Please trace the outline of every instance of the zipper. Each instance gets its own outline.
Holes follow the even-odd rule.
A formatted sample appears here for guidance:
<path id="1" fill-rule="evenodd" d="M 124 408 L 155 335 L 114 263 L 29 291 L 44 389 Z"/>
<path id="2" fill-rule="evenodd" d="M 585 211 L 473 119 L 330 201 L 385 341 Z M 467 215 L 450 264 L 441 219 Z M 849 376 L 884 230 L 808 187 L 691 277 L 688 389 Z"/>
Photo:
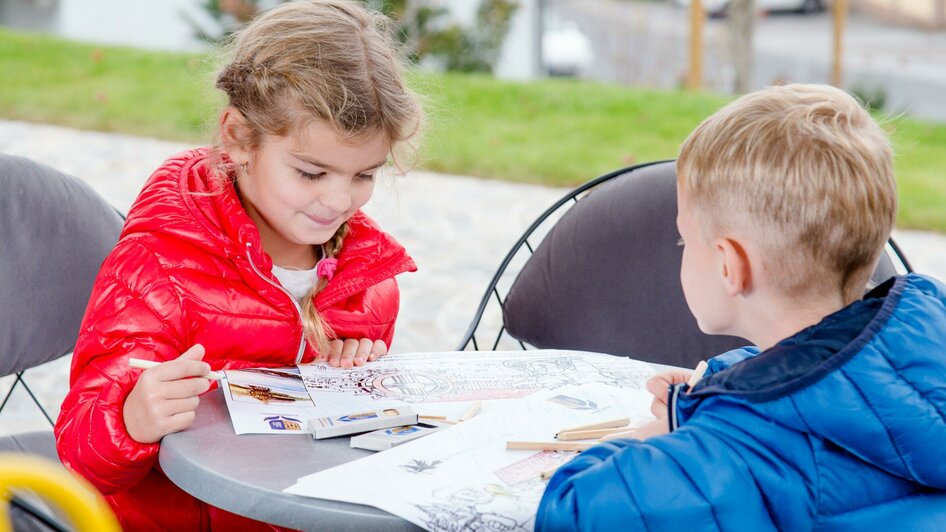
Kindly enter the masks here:
<path id="1" fill-rule="evenodd" d="M 295 363 L 300 365 L 304 353 L 306 344 L 304 327 L 302 321 L 302 310 L 300 305 L 292 295 L 283 287 L 279 284 L 274 282 L 263 274 L 256 266 L 251 255 L 252 242 L 246 242 L 246 256 L 250 265 L 252 270 L 262 279 L 282 292 L 288 297 L 297 311 L 299 318 L 299 322 L 302 327 L 302 331 L 298 350 Z"/>
<path id="2" fill-rule="evenodd" d="M 687 387 L 686 383 L 677 383 L 669 386 L 668 393 L 668 415 L 669 431 L 672 432 L 676 430 L 679 426 L 679 422 L 677 414 L 677 405 L 679 394 Z"/>

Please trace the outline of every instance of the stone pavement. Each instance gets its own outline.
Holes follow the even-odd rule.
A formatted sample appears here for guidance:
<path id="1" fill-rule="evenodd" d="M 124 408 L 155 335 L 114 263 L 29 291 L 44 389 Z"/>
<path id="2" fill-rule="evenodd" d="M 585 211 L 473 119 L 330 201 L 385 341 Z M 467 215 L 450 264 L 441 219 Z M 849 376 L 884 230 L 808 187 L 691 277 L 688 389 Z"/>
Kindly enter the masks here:
<path id="1" fill-rule="evenodd" d="M 366 211 L 409 250 L 419 266 L 419 272 L 398 277 L 403 299 L 393 349 L 399 352 L 449 350 L 457 346 L 495 269 L 520 234 L 544 209 L 568 191 L 561 189 L 415 171 L 402 178 L 381 180 Z M 26 156 L 83 179 L 120 210 L 127 211 L 148 175 L 170 155 L 190 147 L 184 144 L 105 133 L 80 131 L 51 126 L 0 121 L 0 152 Z M 946 236 L 912 231 L 896 231 L 895 236 L 916 269 L 946 280 Z M 26 379 L 55 415 L 68 387 L 68 356 L 26 373 Z M 22 389 L 16 390 L 10 404 L 0 415 L 0 434 L 44 428 L 45 423 Z M 13 381 L 10 376 L 0 380 L 0 397 L 5 394 Z"/>

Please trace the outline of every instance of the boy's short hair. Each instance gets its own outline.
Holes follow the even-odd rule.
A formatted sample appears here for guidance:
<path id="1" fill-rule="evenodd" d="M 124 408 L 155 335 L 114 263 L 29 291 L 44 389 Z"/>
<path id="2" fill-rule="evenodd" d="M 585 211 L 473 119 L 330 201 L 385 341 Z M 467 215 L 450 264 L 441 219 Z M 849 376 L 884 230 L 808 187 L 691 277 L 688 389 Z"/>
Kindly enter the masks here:
<path id="1" fill-rule="evenodd" d="M 763 249 L 763 269 L 785 295 L 801 297 L 838 289 L 848 303 L 860 297 L 895 222 L 897 202 L 890 144 L 883 130 L 852 96 L 841 90 L 827 85 L 793 84 L 768 88 L 742 96 L 702 122 L 683 143 L 677 163 L 678 185 L 709 239 L 734 230 L 750 238 Z"/>

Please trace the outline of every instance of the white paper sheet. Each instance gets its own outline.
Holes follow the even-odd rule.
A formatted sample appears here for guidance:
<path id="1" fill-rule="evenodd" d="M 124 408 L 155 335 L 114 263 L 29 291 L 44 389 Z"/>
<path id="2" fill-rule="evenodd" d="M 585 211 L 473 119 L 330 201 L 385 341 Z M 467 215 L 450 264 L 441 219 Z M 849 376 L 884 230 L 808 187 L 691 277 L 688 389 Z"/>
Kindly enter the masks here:
<path id="1" fill-rule="evenodd" d="M 628 416 L 633 427 L 653 419 L 649 411 L 650 397 L 642 388 L 644 375 L 640 375 L 633 387 L 621 388 L 594 383 L 542 391 L 413 442 L 303 478 L 285 491 L 300 495 L 376 506 L 430 530 L 532 530 L 537 507 L 545 486 L 539 474 L 573 457 L 574 453 L 531 451 L 509 451 L 504 448 L 508 440 L 554 441 L 554 433 L 566 428 Z"/>

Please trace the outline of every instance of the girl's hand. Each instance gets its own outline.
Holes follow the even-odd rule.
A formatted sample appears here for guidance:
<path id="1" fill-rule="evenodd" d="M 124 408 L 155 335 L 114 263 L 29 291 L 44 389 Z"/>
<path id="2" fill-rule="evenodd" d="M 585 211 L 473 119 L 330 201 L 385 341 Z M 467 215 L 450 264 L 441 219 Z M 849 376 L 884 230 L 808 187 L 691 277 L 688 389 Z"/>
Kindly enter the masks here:
<path id="1" fill-rule="evenodd" d="M 348 339 L 342 340 L 338 339 L 331 342 L 328 356 L 326 357 L 327 365 L 335 367 L 350 368 L 354 366 L 362 366 L 367 362 L 375 360 L 387 354 L 387 347 L 384 342 L 380 340 L 360 339 Z"/>
<path id="2" fill-rule="evenodd" d="M 201 360 L 205 352 L 201 345 L 195 344 L 176 359 L 158 365 L 143 371 L 125 401 L 123 409 L 123 417 L 127 433 L 136 441 L 143 443 L 154 443 L 160 441 L 165 435 L 182 430 L 190 426 L 195 418 L 195 411 L 199 403 L 198 395 L 208 390 L 212 382 L 204 377 L 210 372 L 210 366 Z"/>
<path id="3" fill-rule="evenodd" d="M 647 390 L 651 392 L 654 396 L 650 411 L 658 418 L 667 418 L 668 389 L 671 384 L 684 383 L 688 381 L 693 371 L 683 370 L 674 370 L 667 372 L 658 374 L 648 380 L 646 384 Z"/>

